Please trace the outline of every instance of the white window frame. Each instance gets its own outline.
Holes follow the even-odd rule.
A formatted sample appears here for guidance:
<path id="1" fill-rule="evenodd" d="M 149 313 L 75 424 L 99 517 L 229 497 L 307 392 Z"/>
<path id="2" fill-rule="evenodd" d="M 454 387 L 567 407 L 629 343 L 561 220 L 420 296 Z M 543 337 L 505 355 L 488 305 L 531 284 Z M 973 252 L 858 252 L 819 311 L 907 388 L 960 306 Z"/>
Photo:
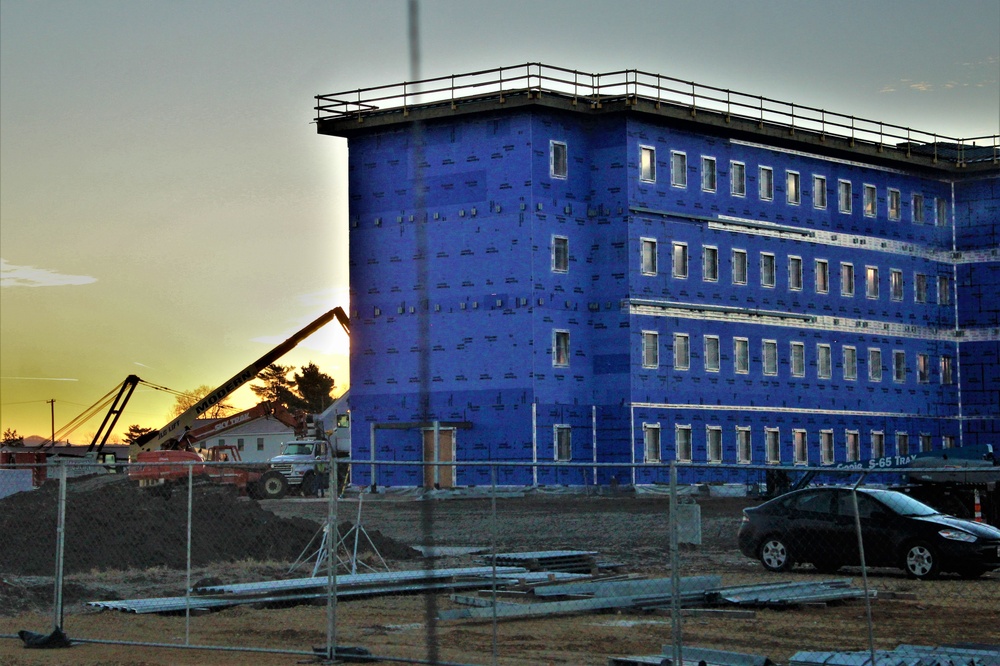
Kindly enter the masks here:
<path id="1" fill-rule="evenodd" d="M 552 264 L 551 268 L 553 273 L 568 273 L 569 267 L 569 251 L 568 247 L 569 241 L 568 236 L 552 235 Z"/>
<path id="2" fill-rule="evenodd" d="M 824 210 L 827 208 L 827 178 L 823 175 L 813 174 L 812 178 L 813 186 L 812 184 L 813 208 Z"/>
<path id="3" fill-rule="evenodd" d="M 687 187 L 687 165 L 686 152 L 671 150 L 671 186 L 682 189 Z"/>
<path id="4" fill-rule="evenodd" d="M 553 457 L 555 462 L 568 462 L 572 460 L 572 427 L 568 424 L 553 424 Z"/>
<path id="5" fill-rule="evenodd" d="M 838 209 L 841 214 L 852 214 L 852 184 L 850 180 L 838 179 Z"/>
<path id="6" fill-rule="evenodd" d="M 642 360 L 642 367 L 648 369 L 654 369 L 659 367 L 659 343 L 658 338 L 660 334 L 656 331 L 644 330 L 641 332 Z"/>
<path id="7" fill-rule="evenodd" d="M 865 217 L 875 217 L 877 214 L 877 186 L 870 184 L 863 184 L 863 209 Z"/>
<path id="8" fill-rule="evenodd" d="M 741 464 L 748 464 L 752 462 L 752 434 L 751 427 L 747 426 L 736 426 L 736 442 L 737 462 Z"/>
<path id="9" fill-rule="evenodd" d="M 918 353 L 916 366 L 917 376 L 917 383 L 924 384 L 930 383 L 931 377 L 931 372 L 930 355 L 923 353 Z"/>
<path id="10" fill-rule="evenodd" d="M 935 226 L 944 226 L 949 223 L 948 214 L 948 203 L 947 199 L 940 197 L 935 197 Z"/>
<path id="11" fill-rule="evenodd" d="M 870 432 L 870 441 L 871 459 L 874 460 L 880 458 L 885 457 L 885 438 L 884 431 L 878 430 L 874 430 Z"/>
<path id="12" fill-rule="evenodd" d="M 841 297 L 854 297 L 855 293 L 855 276 L 853 263 L 849 262 L 841 262 L 840 267 Z"/>
<path id="13" fill-rule="evenodd" d="M 887 193 L 888 191 L 888 219 L 892 221 L 897 221 L 901 219 L 901 193 L 899 189 L 895 188 L 888 188 Z"/>
<path id="14" fill-rule="evenodd" d="M 774 253 L 762 252 L 760 256 L 761 286 L 765 288 L 774 288 L 776 285 L 776 261 Z"/>
<path id="15" fill-rule="evenodd" d="M 688 246 L 686 242 L 672 242 L 671 264 L 672 277 L 679 279 L 687 279 L 689 275 L 688 256 Z M 682 260 L 678 260 L 678 251 L 682 256 Z"/>
<path id="16" fill-rule="evenodd" d="M 927 275 L 922 273 L 915 273 L 914 278 L 914 302 L 917 303 L 923 304 L 927 303 L 928 297 Z"/>
<path id="17" fill-rule="evenodd" d="M 721 366 L 721 354 L 720 339 L 718 335 L 706 335 L 703 337 L 704 357 L 704 363 L 705 371 L 715 373 L 720 372 Z"/>
<path id="18" fill-rule="evenodd" d="M 855 462 L 860 460 L 860 432 L 857 430 L 845 430 L 845 462 Z"/>
<path id="19" fill-rule="evenodd" d="M 570 364 L 570 331 L 565 329 L 553 329 L 552 338 L 552 361 L 553 367 L 560 368 L 568 368 Z"/>
<path id="20" fill-rule="evenodd" d="M 940 358 L 940 383 L 943 385 L 950 385 L 954 383 L 953 366 L 953 358 L 949 355 L 942 355 Z"/>
<path id="21" fill-rule="evenodd" d="M 748 374 L 750 362 L 749 359 L 749 342 L 748 338 L 742 337 L 734 337 L 734 372 L 737 374 Z"/>
<path id="22" fill-rule="evenodd" d="M 890 268 L 890 299 L 893 301 L 902 301 L 904 298 L 904 288 L 903 273 L 901 269 Z"/>
<path id="23" fill-rule="evenodd" d="M 742 249 L 732 249 L 732 281 L 734 285 L 746 285 L 748 277 L 748 263 L 747 251 Z M 742 267 L 742 276 L 738 270 L 740 266 L 740 262 L 736 257 L 741 257 Z"/>
<path id="24" fill-rule="evenodd" d="M 772 339 L 766 339 L 762 341 L 762 371 L 765 376 L 776 376 L 778 373 L 778 366 L 779 362 L 777 341 Z"/>
<path id="25" fill-rule="evenodd" d="M 820 448 L 821 464 L 831 464 L 834 460 L 834 448 L 835 444 L 834 431 L 830 429 L 825 429 L 820 431 Z"/>
<path id="26" fill-rule="evenodd" d="M 786 171 L 786 203 L 790 205 L 800 205 L 801 201 L 801 178 L 799 172 L 795 171 Z"/>
<path id="27" fill-rule="evenodd" d="M 879 298 L 879 270 L 877 266 L 868 265 L 866 268 L 866 298 L 876 300 Z"/>
<path id="28" fill-rule="evenodd" d="M 831 345 L 826 343 L 819 343 L 817 346 L 817 379 L 828 379 L 832 378 L 832 356 Z"/>
<path id="29" fill-rule="evenodd" d="M 932 438 L 931 434 L 927 433 L 918 433 L 918 442 L 919 452 L 927 452 L 931 451 L 933 447 L 932 442 Z"/>
<path id="30" fill-rule="evenodd" d="M 765 451 L 768 464 L 780 464 L 781 461 L 780 428 L 765 428 Z"/>
<path id="31" fill-rule="evenodd" d="M 878 383 L 882 381 L 883 375 L 882 357 L 880 348 L 868 348 L 868 375 L 869 381 Z"/>
<path id="32" fill-rule="evenodd" d="M 908 432 L 902 431 L 895 431 L 896 456 L 908 456 L 909 454 L 910 448 Z"/>
<path id="33" fill-rule="evenodd" d="M 741 197 L 746 197 L 746 167 L 744 162 L 738 161 L 730 161 L 730 196 Z"/>
<path id="34" fill-rule="evenodd" d="M 788 287 L 790 291 L 801 291 L 803 288 L 803 261 L 800 256 L 790 255 L 788 258 Z"/>
<path id="35" fill-rule="evenodd" d="M 855 346 L 845 345 L 842 350 L 843 358 L 843 376 L 845 381 L 857 381 L 857 350 Z"/>
<path id="36" fill-rule="evenodd" d="M 942 435 L 942 449 L 950 449 L 955 447 L 956 439 L 954 435 Z"/>
<path id="37" fill-rule="evenodd" d="M 800 341 L 792 341 L 790 344 L 790 359 L 791 375 L 794 377 L 805 377 L 805 344 Z"/>
<path id="38" fill-rule="evenodd" d="M 642 237 L 640 240 L 640 266 L 642 275 L 651 276 L 657 275 L 658 269 L 658 255 L 657 240 L 653 238 Z"/>
<path id="39" fill-rule="evenodd" d="M 565 141 L 550 140 L 550 177 L 552 178 L 564 180 L 568 178 L 568 145 Z"/>
<path id="40" fill-rule="evenodd" d="M 703 192 L 709 192 L 713 193 L 717 191 L 717 171 L 716 158 L 709 156 L 701 156 L 701 187 Z"/>
<path id="41" fill-rule="evenodd" d="M 893 350 L 893 381 L 896 383 L 905 383 L 906 381 L 907 370 L 906 365 L 906 356 L 904 350 Z"/>
<path id="42" fill-rule="evenodd" d="M 797 428 L 792 430 L 793 436 L 793 464 L 798 465 L 808 465 L 809 461 L 808 450 L 808 434 L 806 430 Z"/>
<path id="43" fill-rule="evenodd" d="M 815 290 L 817 294 L 828 294 L 830 282 L 829 275 L 829 261 L 824 259 L 816 259 L 814 262 L 814 272 Z"/>
<path id="44" fill-rule="evenodd" d="M 951 305 L 951 276 L 939 275 L 937 278 L 937 301 L 939 305 L 946 306 Z"/>
<path id="45" fill-rule="evenodd" d="M 710 282 L 717 282 L 719 278 L 719 269 L 718 248 L 714 246 L 703 246 L 702 265 L 702 273 L 703 281 Z"/>
<path id="46" fill-rule="evenodd" d="M 675 457 L 678 462 L 691 462 L 693 453 L 692 429 L 691 425 L 686 425 L 677 424 L 675 427 Z M 682 433 L 686 433 L 686 435 L 682 440 Z"/>
<path id="47" fill-rule="evenodd" d="M 915 224 L 924 224 L 926 219 L 924 207 L 925 202 L 923 194 L 918 192 L 913 192 L 911 196 L 911 208 L 912 222 Z"/>
<path id="48" fill-rule="evenodd" d="M 661 427 L 659 423 L 643 423 L 643 441 L 644 463 L 660 463 L 662 458 L 661 441 Z"/>
<path id="49" fill-rule="evenodd" d="M 673 363 L 674 370 L 681 371 L 686 371 L 690 369 L 690 335 L 686 333 L 673 333 Z"/>
<path id="50" fill-rule="evenodd" d="M 723 463 L 722 426 L 708 425 L 706 428 L 706 457 L 708 463 L 718 464 Z"/>
<path id="51" fill-rule="evenodd" d="M 772 201 L 774 197 L 774 183 L 773 168 L 768 166 L 759 166 L 758 173 L 758 192 L 760 200 L 765 201 Z"/>
<path id="52" fill-rule="evenodd" d="M 640 153 L 640 182 L 656 183 L 656 150 L 654 146 L 639 145 Z"/>

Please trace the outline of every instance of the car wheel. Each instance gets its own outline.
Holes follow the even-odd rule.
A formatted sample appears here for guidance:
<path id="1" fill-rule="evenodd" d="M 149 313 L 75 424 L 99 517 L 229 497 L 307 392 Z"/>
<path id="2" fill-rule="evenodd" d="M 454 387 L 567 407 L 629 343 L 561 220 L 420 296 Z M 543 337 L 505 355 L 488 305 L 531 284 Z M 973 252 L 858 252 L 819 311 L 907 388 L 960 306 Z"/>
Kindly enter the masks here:
<path id="1" fill-rule="evenodd" d="M 909 544 L 904 551 L 903 566 L 906 573 L 909 577 L 924 580 L 936 578 L 940 571 L 940 561 L 937 553 L 931 545 L 925 542 L 917 542 Z"/>
<path id="2" fill-rule="evenodd" d="M 759 557 L 761 562 L 766 569 L 777 572 L 786 571 L 792 568 L 794 561 L 789 550 L 781 537 L 777 536 L 772 536 L 765 539 L 762 544 L 759 551 Z"/>
<path id="3" fill-rule="evenodd" d="M 287 494 L 288 484 L 284 476 L 279 472 L 272 470 L 265 473 L 258 481 L 258 486 L 257 493 L 263 499 L 281 499 Z"/>

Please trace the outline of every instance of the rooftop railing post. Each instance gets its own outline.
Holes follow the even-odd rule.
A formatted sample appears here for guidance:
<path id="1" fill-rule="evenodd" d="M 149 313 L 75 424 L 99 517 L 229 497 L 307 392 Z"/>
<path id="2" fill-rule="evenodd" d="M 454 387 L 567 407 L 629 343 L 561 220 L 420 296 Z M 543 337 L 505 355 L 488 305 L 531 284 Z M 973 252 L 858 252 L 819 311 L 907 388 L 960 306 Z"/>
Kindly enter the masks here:
<path id="1" fill-rule="evenodd" d="M 697 100 L 696 85 L 693 80 L 691 83 L 691 90 L 692 102 L 691 115 L 696 117 L 697 113 Z"/>

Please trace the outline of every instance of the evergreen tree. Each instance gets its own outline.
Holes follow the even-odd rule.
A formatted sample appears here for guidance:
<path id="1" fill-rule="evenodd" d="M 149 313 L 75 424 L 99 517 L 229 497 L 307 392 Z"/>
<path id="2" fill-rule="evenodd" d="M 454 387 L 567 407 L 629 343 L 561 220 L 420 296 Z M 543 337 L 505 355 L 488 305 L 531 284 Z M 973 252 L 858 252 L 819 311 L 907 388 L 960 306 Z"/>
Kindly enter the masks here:
<path id="1" fill-rule="evenodd" d="M 294 375 L 294 383 L 304 409 L 308 412 L 316 414 L 322 412 L 333 402 L 332 393 L 336 381 L 330 376 L 322 372 L 315 364 L 311 362 L 301 368 L 301 372 Z"/>

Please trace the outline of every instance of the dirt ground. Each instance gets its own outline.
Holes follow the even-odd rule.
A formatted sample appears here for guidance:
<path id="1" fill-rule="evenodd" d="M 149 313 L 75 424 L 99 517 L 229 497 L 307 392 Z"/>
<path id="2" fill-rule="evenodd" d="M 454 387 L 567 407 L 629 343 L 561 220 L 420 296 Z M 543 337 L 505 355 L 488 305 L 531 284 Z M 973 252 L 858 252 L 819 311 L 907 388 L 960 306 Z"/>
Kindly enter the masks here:
<path id="1" fill-rule="evenodd" d="M 328 628 L 326 603 L 278 608 L 241 606 L 190 618 L 96 610 L 85 602 L 183 594 L 185 571 L 163 557 L 177 546 L 158 538 L 179 520 L 186 525 L 186 511 L 152 504 L 144 508 L 119 484 L 92 481 L 90 491 L 80 485 L 77 497 L 87 499 L 88 513 L 104 515 L 103 531 L 88 538 L 75 532 L 79 548 L 91 552 L 66 578 L 64 630 L 71 639 L 184 644 L 220 646 L 302 651 L 298 654 L 229 652 L 82 642 L 64 650 L 25 650 L 14 635 L 21 628 L 44 633 L 52 628 L 52 577 L 7 546 L 16 531 L 34 530 L 39 540 L 21 539 L 18 547 L 50 563 L 44 534 L 51 527 L 42 490 L 22 495 L 15 511 L 10 499 L 0 500 L 0 530 L 3 558 L 0 568 L 0 664 L 91 664 L 114 665 L 205 664 L 293 664 L 310 662 L 309 650 L 326 642 Z M 493 548 L 498 552 L 564 549 L 597 551 L 601 561 L 615 563 L 624 574 L 669 577 L 668 497 L 624 492 L 612 494 L 513 493 L 494 501 L 487 497 L 442 495 L 430 501 L 403 494 L 363 495 L 360 522 L 392 569 L 476 566 L 474 555 L 458 555 L 426 561 L 405 546 L 451 546 Z M 492 664 L 495 632 L 498 664 L 606 664 L 609 656 L 656 654 L 672 637 L 669 612 L 610 612 L 501 621 L 436 621 L 437 610 L 457 607 L 445 593 L 341 601 L 336 608 L 337 642 L 403 661 Z M 312 538 L 329 510 L 326 500 L 293 498 L 259 503 L 205 489 L 196 501 L 201 539 L 217 542 L 194 567 L 191 582 L 241 582 L 305 576 L 307 571 L 288 572 L 289 563 L 303 552 L 302 540 Z M 959 642 L 1000 642 L 1000 571 L 971 582 L 948 576 L 933 582 L 908 581 L 899 571 L 873 571 L 868 583 L 880 595 L 872 604 L 876 648 L 891 649 L 900 644 L 936 645 Z M 736 612 L 732 607 L 684 615 L 684 645 L 760 654 L 784 664 L 798 650 L 866 650 L 868 633 L 864 600 Z M 738 553 L 734 543 L 741 509 L 752 499 L 700 497 L 702 544 L 682 546 L 681 575 L 720 574 L 725 584 L 830 579 L 806 568 L 778 577 Z M 358 520 L 359 495 L 337 504 L 337 522 Z M 152 536 L 129 534 L 146 528 L 126 514 L 162 523 Z M 31 510 L 26 497 L 37 496 L 33 522 L 23 526 L 11 518 Z M 249 540 L 238 534 L 264 524 L 268 530 Z M 862 585 L 860 570 L 848 569 L 839 575 Z M 263 550 L 250 556 L 241 552 L 256 540 Z M 271 540 L 296 540 L 279 551 Z M 364 561 L 378 561 L 369 551 Z"/>

